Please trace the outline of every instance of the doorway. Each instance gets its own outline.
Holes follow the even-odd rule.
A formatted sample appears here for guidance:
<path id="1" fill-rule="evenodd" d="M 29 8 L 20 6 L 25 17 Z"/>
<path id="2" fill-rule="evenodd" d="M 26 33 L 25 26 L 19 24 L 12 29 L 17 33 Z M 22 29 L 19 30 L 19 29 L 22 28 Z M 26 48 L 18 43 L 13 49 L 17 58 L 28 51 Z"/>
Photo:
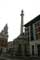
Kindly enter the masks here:
<path id="1" fill-rule="evenodd" d="M 34 56 L 34 45 L 32 45 L 32 56 Z"/>
<path id="2" fill-rule="evenodd" d="M 37 47 L 38 51 L 38 56 L 40 56 L 40 43 Z"/>

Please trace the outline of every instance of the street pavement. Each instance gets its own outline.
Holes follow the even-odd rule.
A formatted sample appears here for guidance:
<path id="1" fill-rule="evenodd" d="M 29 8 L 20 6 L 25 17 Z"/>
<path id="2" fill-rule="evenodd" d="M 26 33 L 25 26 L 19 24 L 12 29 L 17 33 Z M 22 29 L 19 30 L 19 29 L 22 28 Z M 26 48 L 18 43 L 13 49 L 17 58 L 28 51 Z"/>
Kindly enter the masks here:
<path id="1" fill-rule="evenodd" d="M 17 56 L 0 56 L 0 60 L 40 60 L 40 57 L 29 57 Z"/>

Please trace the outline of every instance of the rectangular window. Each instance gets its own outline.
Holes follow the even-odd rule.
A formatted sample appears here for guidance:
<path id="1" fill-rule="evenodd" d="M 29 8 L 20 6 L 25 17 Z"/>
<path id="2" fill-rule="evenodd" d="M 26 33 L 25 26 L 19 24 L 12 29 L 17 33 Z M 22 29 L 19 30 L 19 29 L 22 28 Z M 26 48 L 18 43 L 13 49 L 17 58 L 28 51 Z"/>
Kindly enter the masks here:
<path id="1" fill-rule="evenodd" d="M 36 35 L 36 40 L 39 40 L 40 38 L 40 22 L 39 22 L 35 24 L 35 30 L 36 32 L 35 31 Z"/>

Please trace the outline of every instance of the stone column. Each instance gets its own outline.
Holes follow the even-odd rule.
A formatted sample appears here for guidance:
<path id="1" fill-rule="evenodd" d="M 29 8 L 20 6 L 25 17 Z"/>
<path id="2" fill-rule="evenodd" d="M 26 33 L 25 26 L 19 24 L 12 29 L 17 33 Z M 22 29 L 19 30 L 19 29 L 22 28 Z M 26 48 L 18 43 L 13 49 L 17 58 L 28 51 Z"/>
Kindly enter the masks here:
<path id="1" fill-rule="evenodd" d="M 31 36 L 31 26 L 29 26 L 29 55 L 31 55 L 30 49 L 31 50 L 30 46 Z"/>
<path id="2" fill-rule="evenodd" d="M 36 37 L 35 32 L 36 34 L 35 29 L 35 24 L 33 24 L 33 36 L 35 41 L 36 39 Z"/>
<path id="3" fill-rule="evenodd" d="M 31 40 L 31 28 L 30 30 L 31 27 L 29 25 L 29 43 Z"/>
<path id="4" fill-rule="evenodd" d="M 23 18 L 24 14 L 22 9 L 21 14 L 21 34 L 23 34 Z"/>

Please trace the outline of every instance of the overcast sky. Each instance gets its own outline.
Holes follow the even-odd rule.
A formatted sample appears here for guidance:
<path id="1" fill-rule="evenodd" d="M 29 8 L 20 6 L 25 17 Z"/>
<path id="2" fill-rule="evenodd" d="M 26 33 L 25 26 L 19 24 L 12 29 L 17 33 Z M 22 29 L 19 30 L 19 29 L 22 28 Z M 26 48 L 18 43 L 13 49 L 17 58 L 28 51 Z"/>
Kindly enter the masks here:
<path id="1" fill-rule="evenodd" d="M 21 18 L 20 16 L 22 8 L 24 11 L 24 24 L 25 24 L 29 21 L 35 17 L 40 14 L 40 0 L 0 0 L 0 33 L 1 31 L 7 22 L 8 26 L 9 37 L 8 41 L 13 41 L 13 39 L 14 39 L 20 34 L 20 30 Z"/>

